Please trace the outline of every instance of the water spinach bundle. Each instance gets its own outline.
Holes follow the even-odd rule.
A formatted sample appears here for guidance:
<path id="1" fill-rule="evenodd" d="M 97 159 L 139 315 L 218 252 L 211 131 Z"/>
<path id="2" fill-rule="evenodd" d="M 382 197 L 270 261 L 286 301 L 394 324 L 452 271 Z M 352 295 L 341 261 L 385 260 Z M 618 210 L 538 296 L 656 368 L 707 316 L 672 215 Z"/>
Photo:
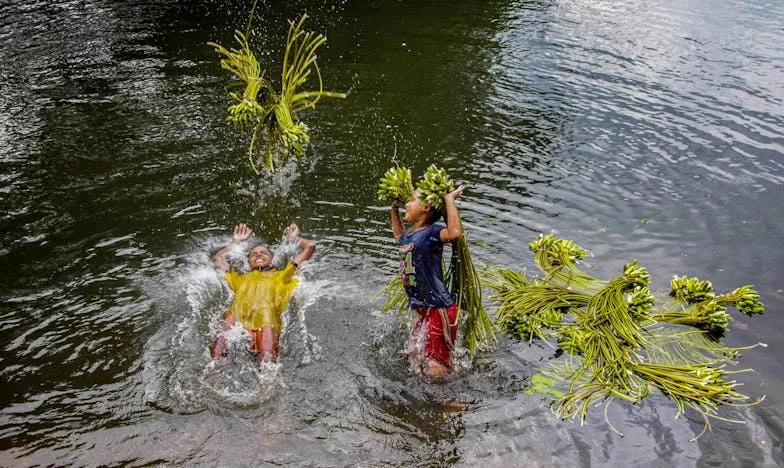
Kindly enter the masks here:
<path id="1" fill-rule="evenodd" d="M 259 165 L 269 174 L 280 168 L 290 159 L 296 160 L 303 155 L 310 140 L 307 125 L 299 120 L 298 113 L 315 105 L 321 97 L 345 98 L 347 94 L 324 91 L 322 77 L 316 61 L 316 50 L 327 41 L 321 33 L 305 32 L 302 27 L 307 15 L 302 16 L 297 22 L 290 21 L 282 68 L 280 92 L 276 92 L 271 82 L 267 79 L 250 47 L 251 23 L 256 4 L 254 3 L 245 33 L 236 29 L 234 37 L 240 48 L 226 48 L 214 42 L 208 42 L 222 57 L 221 66 L 241 81 L 235 85 L 244 86 L 242 93 L 229 92 L 235 103 L 229 107 L 226 120 L 239 130 L 252 133 L 248 151 L 251 168 L 259 175 Z M 318 91 L 298 91 L 314 71 L 318 82 Z"/>
<path id="2" fill-rule="evenodd" d="M 764 305 L 760 302 L 758 293 L 748 285 L 736 289 L 730 292 L 716 296 L 709 281 L 702 281 L 694 277 L 683 277 L 673 276 L 671 282 L 670 301 L 665 301 L 652 318 L 657 321 L 686 325 L 705 330 L 712 338 L 717 339 L 723 336 L 727 331 L 728 325 L 732 318 L 726 311 L 726 307 L 733 307 L 748 316 L 764 313 Z"/>
<path id="3" fill-rule="evenodd" d="M 730 320 L 725 307 L 734 307 L 747 316 L 765 311 L 757 293 L 749 285 L 716 296 L 710 283 L 694 278 L 673 276 L 669 296 L 655 297 L 649 289 L 650 278 L 646 270 L 633 261 L 625 265 L 621 275 L 609 281 L 594 278 L 578 268 L 577 263 L 589 253 L 571 241 L 548 235 L 541 235 L 529 245 L 544 276 L 537 279 L 505 268 L 490 268 L 484 276 L 485 283 L 495 293 L 490 299 L 497 304 L 496 319 L 503 332 L 518 339 L 552 341 L 571 357 L 565 361 L 555 362 L 542 373 L 549 379 L 537 381 L 538 389 L 543 381 L 564 384 L 569 391 L 562 392 L 553 405 L 554 412 L 565 419 L 579 415 L 583 422 L 592 403 L 619 399 L 636 403 L 656 389 L 674 401 L 680 414 L 689 407 L 703 417 L 705 425 L 698 437 L 710 428 L 710 418 L 726 419 L 717 415 L 717 407 L 724 405 L 746 405 L 759 403 L 736 390 L 737 382 L 729 376 L 749 369 L 730 371 L 726 366 L 735 364 L 742 348 L 726 348 L 720 342 Z M 559 395 L 552 387 L 547 393 Z"/>
<path id="4" fill-rule="evenodd" d="M 379 183 L 378 196 L 378 200 L 387 204 L 396 204 L 401 205 L 406 203 L 411 197 L 414 190 L 412 181 L 412 177 L 410 169 L 397 166 L 389 169 L 387 171 L 381 179 Z"/>
<path id="5" fill-rule="evenodd" d="M 464 229 L 462 235 L 454 242 L 449 267 L 446 271 L 444 282 L 454 298 L 459 310 L 465 313 L 461 328 L 462 346 L 468 350 L 472 357 L 478 349 L 493 347 L 496 341 L 494 324 L 487 313 L 482 303 L 482 292 L 480 278 L 474 266 L 468 245 Z M 445 195 L 455 190 L 455 185 L 449 178 L 445 170 L 431 165 L 416 185 L 417 194 L 421 204 L 443 211 Z M 388 203 L 403 203 L 410 198 L 413 191 L 410 169 L 396 167 L 388 170 L 379 183 L 379 200 Z M 382 311 L 395 310 L 402 312 L 407 311 L 407 298 L 401 282 L 397 276 L 381 291 L 387 296 L 387 301 L 382 307 Z"/>

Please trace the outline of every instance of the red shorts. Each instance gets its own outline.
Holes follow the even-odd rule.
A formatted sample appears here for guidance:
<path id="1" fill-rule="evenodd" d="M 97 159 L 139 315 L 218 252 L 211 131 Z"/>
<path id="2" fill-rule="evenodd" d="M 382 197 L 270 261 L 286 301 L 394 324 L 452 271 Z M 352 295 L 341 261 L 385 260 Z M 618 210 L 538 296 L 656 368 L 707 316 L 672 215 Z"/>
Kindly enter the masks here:
<path id="1" fill-rule="evenodd" d="M 265 326 L 260 329 L 252 330 L 246 329 L 250 334 L 250 348 L 254 351 L 263 354 L 264 360 L 268 360 L 275 361 L 279 352 L 279 336 L 271 326 Z"/>
<path id="2" fill-rule="evenodd" d="M 421 335 L 423 343 L 414 343 L 414 348 L 413 354 L 423 353 L 425 358 L 434 360 L 449 368 L 453 366 L 452 358 L 457 332 L 457 317 L 458 313 L 457 306 L 454 304 L 446 308 L 428 307 L 415 307 L 414 310 L 418 313 L 419 317 L 414 326 L 412 335 L 417 342 Z"/>
<path id="3" fill-rule="evenodd" d="M 279 335 L 275 329 L 271 326 L 265 326 L 260 329 L 251 330 L 246 327 L 244 328 L 250 333 L 250 349 L 258 353 L 258 360 L 274 362 L 277 358 L 279 353 Z M 222 356 L 228 354 L 228 349 L 225 336 L 220 334 L 213 345 L 211 353 L 213 357 Z M 224 332 L 232 327 L 237 322 L 232 313 L 228 313 L 225 318 L 222 327 Z"/>

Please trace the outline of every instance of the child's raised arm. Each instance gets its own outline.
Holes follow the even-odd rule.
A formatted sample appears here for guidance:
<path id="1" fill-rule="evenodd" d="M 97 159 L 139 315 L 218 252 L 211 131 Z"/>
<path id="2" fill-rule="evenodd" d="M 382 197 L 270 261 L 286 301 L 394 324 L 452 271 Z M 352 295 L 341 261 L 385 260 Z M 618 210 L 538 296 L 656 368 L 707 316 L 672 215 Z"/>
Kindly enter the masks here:
<path id="1" fill-rule="evenodd" d="M 312 241 L 299 236 L 299 230 L 296 224 L 293 223 L 288 226 L 284 232 L 285 237 L 288 241 L 297 243 L 302 250 L 295 258 L 293 262 L 295 266 L 299 266 L 303 262 L 311 258 L 316 248 L 316 244 Z"/>
<path id="2" fill-rule="evenodd" d="M 404 232 L 404 227 L 400 216 L 399 209 L 399 204 L 396 202 L 392 204 L 390 211 L 391 219 L 391 225 L 395 241 L 397 241 Z"/>
<path id="3" fill-rule="evenodd" d="M 252 231 L 248 226 L 243 223 L 235 225 L 233 233 L 233 238 L 231 242 L 222 248 L 213 255 L 212 259 L 221 270 L 225 271 L 229 271 L 230 267 L 227 259 L 232 243 L 245 241 L 252 236 Z"/>
<path id="4" fill-rule="evenodd" d="M 443 242 L 453 242 L 458 239 L 462 234 L 462 227 L 460 217 L 456 205 L 456 200 L 462 193 L 466 185 L 462 185 L 453 191 L 447 194 L 444 198 L 444 204 L 447 228 L 441 230 L 439 234 L 440 240 Z"/>

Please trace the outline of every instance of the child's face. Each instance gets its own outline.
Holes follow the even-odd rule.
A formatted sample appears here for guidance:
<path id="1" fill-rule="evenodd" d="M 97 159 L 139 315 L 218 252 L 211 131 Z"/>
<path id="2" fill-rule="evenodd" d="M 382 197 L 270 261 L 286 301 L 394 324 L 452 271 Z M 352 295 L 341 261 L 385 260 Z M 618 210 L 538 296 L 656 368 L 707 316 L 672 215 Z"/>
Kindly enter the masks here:
<path id="1" fill-rule="evenodd" d="M 428 207 L 424 206 L 418 198 L 419 190 L 414 190 L 409 201 L 405 204 L 406 210 L 404 217 L 405 221 L 412 224 L 418 221 L 427 215 L 427 211 Z"/>
<path id="2" fill-rule="evenodd" d="M 262 246 L 256 246 L 250 251 L 248 259 L 251 270 L 261 270 L 268 267 L 272 265 L 272 253 L 266 247 Z"/>

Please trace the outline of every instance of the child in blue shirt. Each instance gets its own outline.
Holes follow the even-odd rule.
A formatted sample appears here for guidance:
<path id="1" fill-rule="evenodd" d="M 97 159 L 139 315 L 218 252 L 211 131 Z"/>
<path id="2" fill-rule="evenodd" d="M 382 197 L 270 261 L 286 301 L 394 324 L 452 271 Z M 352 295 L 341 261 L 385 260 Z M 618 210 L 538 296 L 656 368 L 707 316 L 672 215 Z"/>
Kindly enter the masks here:
<path id="1" fill-rule="evenodd" d="M 454 344 L 456 338 L 458 313 L 456 304 L 444 284 L 442 266 L 443 243 L 456 241 L 462 234 L 462 228 L 455 201 L 465 189 L 463 185 L 445 196 L 443 210 L 446 216 L 446 226 L 436 223 L 442 214 L 439 210 L 421 203 L 416 189 L 406 204 L 405 221 L 412 226 L 406 230 L 400 215 L 398 203 L 391 206 L 391 226 L 400 251 L 400 264 L 404 287 L 409 298 L 409 307 L 417 312 L 418 318 L 413 328 L 409 348 L 409 356 L 412 362 L 421 362 L 424 373 L 433 377 L 442 377 L 449 374 L 454 364 L 453 360 Z"/>

